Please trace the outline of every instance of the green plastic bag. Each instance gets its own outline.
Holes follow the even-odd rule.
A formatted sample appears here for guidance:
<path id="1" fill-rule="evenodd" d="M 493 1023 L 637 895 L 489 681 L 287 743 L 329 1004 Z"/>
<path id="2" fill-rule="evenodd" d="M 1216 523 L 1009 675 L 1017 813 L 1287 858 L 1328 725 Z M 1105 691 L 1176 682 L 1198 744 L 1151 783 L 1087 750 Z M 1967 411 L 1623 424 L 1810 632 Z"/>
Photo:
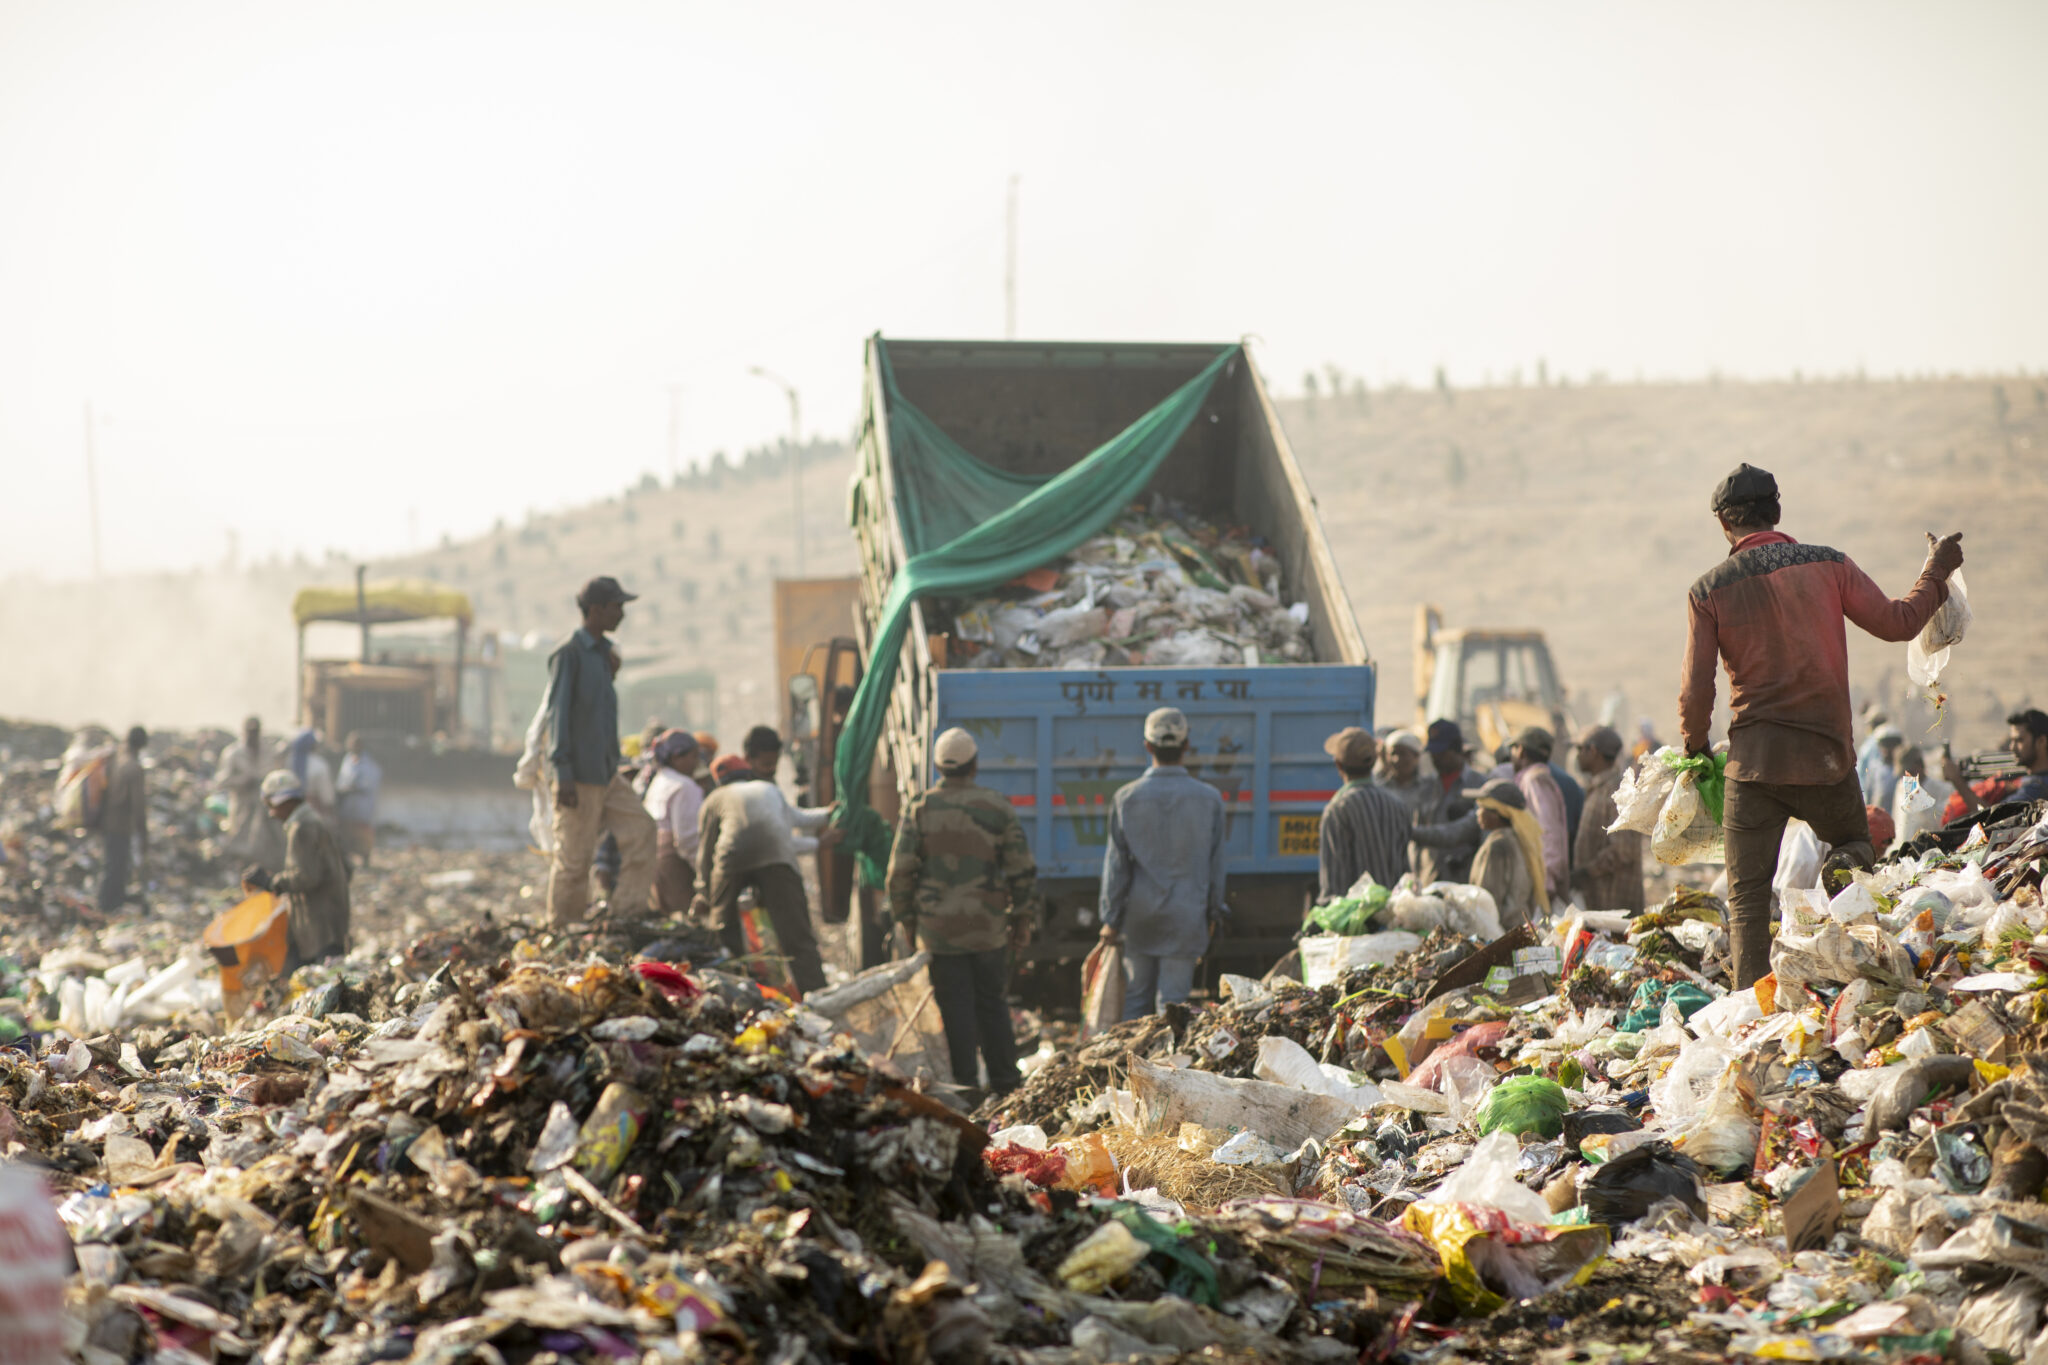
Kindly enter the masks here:
<path id="1" fill-rule="evenodd" d="M 1673 772 L 1690 772 L 1694 775 L 1696 789 L 1707 812 L 1716 825 L 1724 824 L 1725 772 L 1728 756 L 1724 751 L 1708 755 L 1684 756 L 1668 753 L 1663 760 L 1666 767 Z"/>
<path id="2" fill-rule="evenodd" d="M 1639 987 L 1631 1003 L 1631 1012 L 1616 1025 L 1618 1032 L 1640 1032 L 1656 1027 L 1666 1002 L 1676 1005 L 1683 1019 L 1688 1019 L 1713 999 L 1704 989 L 1690 982 L 1670 984 L 1648 980 Z"/>
<path id="3" fill-rule="evenodd" d="M 1314 907 L 1307 916 L 1308 922 L 1328 932 L 1342 936 L 1357 936 L 1368 932 L 1368 926 L 1375 915 L 1386 906 L 1390 894 L 1387 888 L 1374 884 L 1361 896 L 1344 898 Z"/>
<path id="4" fill-rule="evenodd" d="M 1569 1107 L 1565 1089 L 1556 1082 L 1540 1076 L 1517 1076 L 1502 1081 L 1489 1093 L 1476 1112 L 1475 1119 L 1481 1136 L 1504 1130 L 1518 1136 L 1534 1132 L 1545 1138 L 1555 1138 L 1561 1135 L 1563 1118 Z"/>

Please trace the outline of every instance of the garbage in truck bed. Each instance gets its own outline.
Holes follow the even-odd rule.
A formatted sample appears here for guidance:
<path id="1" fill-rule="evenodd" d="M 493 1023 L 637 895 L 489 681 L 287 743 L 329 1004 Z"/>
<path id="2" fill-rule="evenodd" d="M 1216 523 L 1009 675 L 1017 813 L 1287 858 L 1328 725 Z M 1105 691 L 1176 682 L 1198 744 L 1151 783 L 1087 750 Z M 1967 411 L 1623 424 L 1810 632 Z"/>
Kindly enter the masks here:
<path id="1" fill-rule="evenodd" d="M 1307 603 L 1287 603 L 1279 559 L 1264 541 L 1237 527 L 1219 528 L 1170 500 L 1155 495 L 1146 508 L 1132 510 L 1056 564 L 1027 575 L 993 596 L 951 605 L 950 627 L 940 611 L 934 628 L 949 633 L 947 666 L 961 668 L 1077 668 L 1136 665 L 1203 666 L 1314 662 Z"/>

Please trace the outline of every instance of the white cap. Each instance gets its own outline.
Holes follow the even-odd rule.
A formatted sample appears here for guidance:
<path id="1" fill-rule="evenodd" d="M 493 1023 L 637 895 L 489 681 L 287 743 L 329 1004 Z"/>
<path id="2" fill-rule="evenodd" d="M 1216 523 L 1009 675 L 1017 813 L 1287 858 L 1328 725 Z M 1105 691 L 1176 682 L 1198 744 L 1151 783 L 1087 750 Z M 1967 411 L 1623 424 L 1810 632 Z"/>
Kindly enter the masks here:
<path id="1" fill-rule="evenodd" d="M 1388 749 L 1405 748 L 1417 754 L 1423 753 L 1424 744 L 1421 738 L 1412 731 L 1405 729 L 1396 729 L 1386 736 L 1384 744 Z"/>
<path id="2" fill-rule="evenodd" d="M 974 762 L 978 754 L 978 747 L 973 737 L 964 729 L 955 727 L 945 731 L 938 736 L 934 745 L 934 760 L 941 770 L 954 770 Z"/>
<path id="3" fill-rule="evenodd" d="M 1144 740 L 1152 744 L 1166 746 L 1184 745 L 1188 739 L 1189 727 L 1186 717 L 1178 708 L 1162 707 L 1151 712 L 1144 721 Z"/>
<path id="4" fill-rule="evenodd" d="M 305 794 L 302 781 L 290 769 L 278 769 L 267 774 L 260 784 L 260 795 L 267 804 L 275 805 L 291 799 L 303 799 Z"/>

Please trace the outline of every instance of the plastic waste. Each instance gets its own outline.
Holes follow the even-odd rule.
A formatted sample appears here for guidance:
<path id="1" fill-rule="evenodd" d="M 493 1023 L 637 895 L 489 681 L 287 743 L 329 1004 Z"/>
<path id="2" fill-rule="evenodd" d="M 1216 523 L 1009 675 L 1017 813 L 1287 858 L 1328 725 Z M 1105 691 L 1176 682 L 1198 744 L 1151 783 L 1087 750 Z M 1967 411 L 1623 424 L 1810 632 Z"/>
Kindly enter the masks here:
<path id="1" fill-rule="evenodd" d="M 1460 1203 L 1499 1210 L 1515 1222 L 1538 1225 L 1548 1222 L 1550 1212 L 1541 1195 L 1521 1184 L 1516 1178 L 1521 1147 L 1513 1134 L 1498 1130 L 1482 1138 L 1456 1172 L 1429 1196 L 1431 1202 L 1443 1204 Z"/>
<path id="2" fill-rule="evenodd" d="M 632 1087 L 616 1081 L 607 1084 L 580 1130 L 580 1140 L 574 1163 L 576 1170 L 594 1183 L 602 1185 L 616 1174 L 638 1137 L 650 1111 L 646 1097 Z"/>
<path id="3" fill-rule="evenodd" d="M 1286 1159 L 1287 1153 L 1253 1133 L 1246 1131 L 1236 1134 L 1212 1150 L 1210 1160 L 1225 1165 L 1268 1165 L 1278 1163 Z"/>
<path id="4" fill-rule="evenodd" d="M 1496 1084 L 1476 1110 L 1474 1116 L 1481 1135 L 1502 1132 L 1522 1136 L 1534 1133 L 1545 1138 L 1556 1138 L 1562 1133 L 1562 1120 L 1570 1105 L 1564 1087 L 1547 1078 L 1534 1076 L 1509 1077 Z"/>
<path id="5" fill-rule="evenodd" d="M 1415 934 L 1397 929 L 1359 936 L 1315 935 L 1300 940 L 1303 984 L 1312 987 L 1326 986 L 1346 972 L 1364 966 L 1392 962 L 1421 945 L 1422 939 Z"/>
<path id="6" fill-rule="evenodd" d="M 1105 1222 L 1077 1246 L 1059 1266 L 1056 1273 L 1062 1284 L 1077 1293 L 1097 1294 L 1126 1276 L 1149 1254 L 1149 1249 L 1122 1222 L 1112 1219 Z"/>
<path id="7" fill-rule="evenodd" d="M 1909 644 L 1907 652 L 1907 674 L 1916 685 L 1925 688 L 1935 687 L 1949 660 L 1953 647 L 1963 639 L 1972 619 L 1963 572 L 1959 569 L 1947 579 L 1948 597 Z"/>
<path id="8" fill-rule="evenodd" d="M 1664 1141 L 1653 1140 L 1616 1155 L 1604 1163 L 1586 1168 L 1579 1178 L 1580 1195 L 1592 1220 L 1616 1226 L 1628 1224 L 1647 1215 L 1654 1206 L 1667 1199 L 1680 1200 L 1698 1219 L 1707 1219 L 1708 1212 L 1701 1189 L 1699 1165 Z"/>
<path id="9" fill-rule="evenodd" d="M 1401 1225 L 1431 1240 L 1442 1259 L 1448 1288 L 1461 1309 L 1470 1314 L 1488 1314 L 1514 1300 L 1537 1297 L 1566 1286 L 1585 1283 L 1602 1260 L 1609 1242 L 1605 1227 L 1551 1227 L 1539 1222 L 1519 1225 L 1499 1209 L 1433 1201 L 1410 1205 Z M 1537 1197 L 1544 1218 L 1549 1208 Z"/>
<path id="10" fill-rule="evenodd" d="M 1609 825 L 1609 832 L 1628 830 L 1647 835 L 1655 831 L 1658 819 L 1676 783 L 1677 775 L 1664 761 L 1665 756 L 1677 753 L 1668 746 L 1644 757 L 1624 776 L 1615 795 L 1617 818 Z"/>
<path id="11" fill-rule="evenodd" d="M 1780 891 L 1819 887 L 1822 866 L 1830 850 L 1803 820 L 1793 819 L 1788 821 L 1780 845 L 1778 869 L 1773 879 L 1773 887 Z"/>
<path id="12" fill-rule="evenodd" d="M 1317 1063 L 1307 1050 L 1284 1036 L 1269 1035 L 1259 1040 L 1254 1074 L 1260 1079 L 1334 1097 L 1351 1105 L 1358 1111 L 1368 1110 L 1383 1102 L 1382 1091 L 1370 1082 L 1329 1064 Z"/>

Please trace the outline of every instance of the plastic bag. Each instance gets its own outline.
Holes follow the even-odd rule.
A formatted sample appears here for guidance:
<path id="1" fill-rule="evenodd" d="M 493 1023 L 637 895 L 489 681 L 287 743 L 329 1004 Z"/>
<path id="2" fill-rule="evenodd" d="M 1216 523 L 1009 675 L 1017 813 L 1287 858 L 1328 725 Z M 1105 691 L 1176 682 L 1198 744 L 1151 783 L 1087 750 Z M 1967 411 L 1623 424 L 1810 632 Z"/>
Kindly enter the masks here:
<path id="1" fill-rule="evenodd" d="M 1330 933 L 1347 936 L 1363 935 L 1374 915 L 1387 906 L 1390 898 L 1389 889 L 1367 879 L 1363 890 L 1356 887 L 1344 897 L 1315 907 L 1307 915 L 1308 922 Z"/>
<path id="2" fill-rule="evenodd" d="M 1948 578 L 1949 595 L 1914 639 L 1907 646 L 1907 674 L 1917 686 L 1933 688 L 1949 660 L 1952 647 L 1962 640 L 1972 619 L 1961 569 Z"/>
<path id="3" fill-rule="evenodd" d="M 1654 832 L 1658 817 L 1676 782 L 1677 774 L 1665 765 L 1663 757 L 1676 751 L 1667 746 L 1654 754 L 1645 756 L 1624 776 L 1615 794 L 1617 817 L 1609 827 L 1610 833 L 1627 830 L 1648 835 Z"/>
<path id="4" fill-rule="evenodd" d="M 1737 1071 L 1732 1067 L 1723 1072 L 1710 1093 L 1701 1113 L 1673 1143 L 1700 1166 L 1727 1179 L 1745 1176 L 1752 1170 L 1761 1126 L 1750 1114 L 1740 1092 Z"/>
<path id="5" fill-rule="evenodd" d="M 1569 1102 L 1564 1088 L 1554 1081 L 1538 1076 L 1517 1076 L 1500 1081 L 1474 1113 L 1480 1134 L 1503 1132 L 1519 1136 L 1535 1133 L 1546 1139 L 1559 1137 Z"/>
<path id="6" fill-rule="evenodd" d="M 1723 836 L 1720 824 L 1710 815 L 1700 793 L 1697 775 L 1689 770 L 1680 772 L 1670 794 L 1658 815 L 1651 836 L 1651 851 L 1660 863 L 1670 865 L 1722 860 L 1723 855 Z"/>
<path id="7" fill-rule="evenodd" d="M 1666 1199 L 1678 1199 L 1701 1221 L 1709 1217 L 1700 1186 L 1698 1163 L 1663 1141 L 1651 1141 L 1585 1170 L 1579 1181 L 1579 1193 L 1593 1221 L 1620 1226 L 1644 1217 L 1654 1205 Z"/>
<path id="8" fill-rule="evenodd" d="M 1516 1180 L 1521 1148 L 1515 1135 L 1505 1131 L 1495 1131 L 1481 1138 L 1463 1164 L 1428 1197 L 1431 1203 L 1447 1204 L 1454 1203 L 1498 1210 L 1517 1223 L 1540 1225 L 1547 1223 L 1551 1211 L 1541 1195 Z"/>
<path id="9" fill-rule="evenodd" d="M 1419 947 L 1423 940 L 1416 934 L 1396 930 L 1358 936 L 1319 935 L 1301 939 L 1300 946 L 1303 984 L 1313 989 L 1332 983 L 1345 972 L 1364 966 L 1389 963 Z"/>
<path id="10" fill-rule="evenodd" d="M 1125 990 L 1125 978 L 1121 946 L 1098 942 L 1083 962 L 1083 1002 L 1081 1037 L 1086 1038 L 1109 1029 L 1121 1021 Z"/>
<path id="11" fill-rule="evenodd" d="M 1344 1101 L 1361 1111 L 1372 1109 L 1384 1101 L 1379 1087 L 1332 1064 L 1319 1063 L 1300 1045 L 1282 1036 L 1269 1035 L 1260 1039 L 1254 1073 L 1257 1078 L 1315 1093 L 1325 1094 Z"/>
<path id="12" fill-rule="evenodd" d="M 1801 820 L 1793 819 L 1787 822 L 1779 851 L 1778 870 L 1773 879 L 1773 888 L 1779 891 L 1819 887 L 1822 867 L 1830 849 L 1817 838 L 1810 826 Z"/>
<path id="13" fill-rule="evenodd" d="M 1463 1204 L 1430 1202 L 1411 1205 L 1403 1216 L 1402 1226 L 1427 1238 L 1438 1250 L 1452 1297 L 1467 1314 L 1488 1314 L 1512 1301 L 1536 1297 L 1570 1285 L 1584 1284 L 1603 1259 L 1609 1242 L 1606 1227 L 1552 1227 L 1541 1224 L 1517 1225 L 1496 1209 L 1476 1208 Z M 1546 1218 L 1549 1212 L 1539 1198 L 1537 1203 Z"/>

